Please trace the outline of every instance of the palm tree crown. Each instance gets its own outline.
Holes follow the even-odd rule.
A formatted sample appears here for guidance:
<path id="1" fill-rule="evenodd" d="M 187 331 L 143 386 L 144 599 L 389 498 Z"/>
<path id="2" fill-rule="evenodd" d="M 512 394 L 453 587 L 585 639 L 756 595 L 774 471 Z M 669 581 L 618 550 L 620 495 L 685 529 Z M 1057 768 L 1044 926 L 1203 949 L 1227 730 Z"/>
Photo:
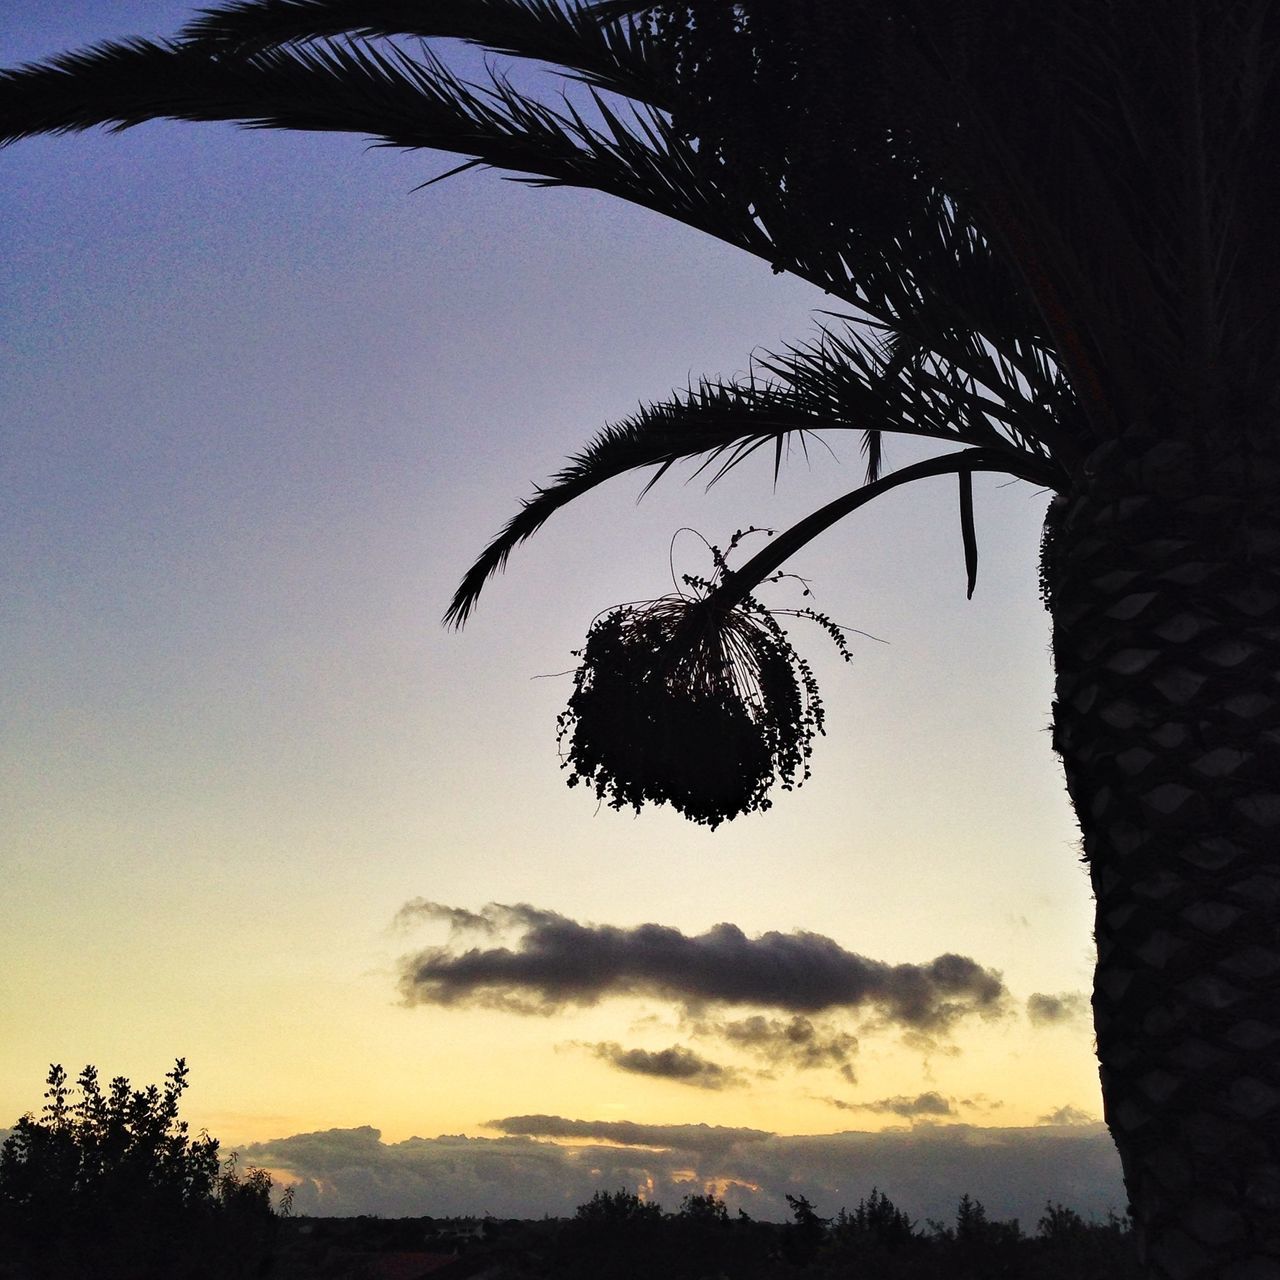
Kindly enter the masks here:
<path id="1" fill-rule="evenodd" d="M 607 428 L 526 503 L 466 574 L 445 616 L 463 623 L 489 577 L 560 505 L 621 472 L 701 457 L 715 476 L 764 445 L 780 460 L 788 438 L 818 431 L 862 431 L 867 486 L 806 521 L 733 577 L 737 589 L 747 591 L 802 542 L 877 494 L 925 475 L 953 472 L 959 476 L 971 583 L 976 566 L 969 518 L 972 471 L 1003 471 L 1058 489 L 1083 419 L 1042 322 L 1012 275 L 941 183 L 884 172 L 879 193 L 896 181 L 895 201 L 843 206 L 840 225 L 823 225 L 806 196 L 778 201 L 769 171 L 726 182 L 738 169 L 700 142 L 701 84 L 682 78 L 676 50 L 658 26 L 539 0 L 488 0 L 446 5 L 344 3 L 339 0 L 250 0 L 204 13 L 168 44 L 140 41 L 104 45 L 8 73 L 0 82 L 0 138 L 108 125 L 119 128 L 160 116 L 197 120 L 230 119 L 251 126 L 367 133 L 383 145 L 455 151 L 470 165 L 493 164 L 530 183 L 597 188 L 709 232 L 823 288 L 848 310 L 811 342 L 758 360 L 746 381 L 704 380 Z M 552 107 L 521 93 L 497 73 L 483 86 L 465 83 L 426 50 L 411 51 L 388 38 L 462 38 L 503 54 L 555 65 L 589 87 L 586 103 Z M 922 436 L 953 448 L 947 457 L 887 477 L 880 474 L 883 433 Z M 895 216 L 865 226 L 858 218 L 892 203 Z"/>

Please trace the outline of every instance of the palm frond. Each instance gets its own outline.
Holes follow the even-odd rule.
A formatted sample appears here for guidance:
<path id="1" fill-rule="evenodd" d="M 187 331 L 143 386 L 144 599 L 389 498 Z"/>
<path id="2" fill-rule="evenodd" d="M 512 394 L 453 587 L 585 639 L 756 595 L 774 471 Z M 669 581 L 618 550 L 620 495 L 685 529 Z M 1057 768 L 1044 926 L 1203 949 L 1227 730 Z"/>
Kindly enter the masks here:
<path id="1" fill-rule="evenodd" d="M 708 599 L 717 607 L 727 609 L 738 604 L 802 547 L 838 522 L 892 490 L 932 477 L 951 474 L 971 477 L 976 472 L 1007 474 L 1041 485 L 1054 485 L 1060 478 L 1052 467 L 1023 455 L 982 448 L 971 448 L 931 458 L 902 468 L 872 483 L 868 483 L 839 497 L 771 539 L 762 550 L 738 568 L 726 574 Z M 975 548 L 972 561 L 966 547 L 966 568 L 972 585 L 976 554 Z"/>
<path id="2" fill-rule="evenodd" d="M 656 468 L 644 492 L 680 460 L 730 455 L 737 461 L 770 441 L 784 442 L 793 435 L 833 426 L 831 422 L 791 406 L 781 389 L 761 387 L 749 391 L 731 384 L 705 381 L 673 400 L 645 407 L 623 422 L 609 425 L 579 453 L 573 454 L 545 486 L 538 487 L 486 548 L 464 576 L 445 615 L 446 625 L 461 626 L 469 617 L 487 580 L 504 567 L 512 551 L 536 532 L 559 509 L 612 478 L 633 470 Z"/>
<path id="3" fill-rule="evenodd" d="M 775 470 L 789 442 L 830 431 L 859 431 L 875 453 L 876 465 L 868 467 L 867 484 L 878 482 L 878 441 L 883 434 L 909 435 L 982 449 L 984 458 L 1005 458 L 1010 474 L 1033 473 L 1054 488 L 1064 480 L 1047 451 L 1027 433 L 1011 431 L 991 410 L 1002 406 L 981 397 L 962 380 L 940 376 L 936 359 L 922 359 L 908 363 L 883 356 L 883 344 L 851 327 L 843 335 L 825 330 L 815 342 L 758 358 L 757 365 L 773 377 L 734 383 L 705 380 L 665 402 L 654 404 L 603 431 L 530 498 L 485 549 L 462 580 L 445 615 L 446 624 L 461 626 L 472 612 L 487 580 L 504 567 L 512 551 L 536 532 L 553 513 L 599 485 L 629 471 L 656 468 L 641 492 L 646 492 L 680 460 L 702 459 L 695 475 L 709 471 L 709 484 L 769 444 L 774 446 Z"/>
<path id="4" fill-rule="evenodd" d="M 629 23 L 605 22 L 580 7 L 551 0 L 236 0 L 204 11 L 180 30 L 179 40 L 200 43 L 222 52 L 244 56 L 275 46 L 347 36 L 373 39 L 454 38 L 503 54 L 538 61 L 561 68 L 569 77 L 656 107 L 669 103 L 674 88 L 658 48 L 643 28 Z"/>
<path id="5" fill-rule="evenodd" d="M 605 126 L 594 125 L 571 103 L 557 110 L 524 96 L 498 76 L 487 86 L 467 85 L 428 52 L 414 59 L 400 51 L 351 41 L 265 49 L 245 58 L 215 54 L 200 45 L 133 41 L 108 43 L 0 74 L 0 144 L 39 134 L 85 130 L 101 124 L 119 130 L 156 118 L 235 122 L 248 127 L 355 133 L 392 148 L 448 150 L 538 185 L 565 185 L 599 190 L 672 217 L 770 260 L 777 252 L 759 227 L 700 173 L 694 146 L 678 136 L 660 114 L 638 106 L 630 123 L 596 96 L 592 100 Z"/>
<path id="6" fill-rule="evenodd" d="M 626 113 L 590 90 L 591 118 L 567 99 L 557 109 L 523 94 L 498 75 L 482 86 L 467 84 L 427 51 L 413 58 L 401 50 L 355 40 L 272 46 L 241 57 L 201 42 L 161 43 L 140 40 L 105 44 L 0 74 L 0 144 L 36 134 L 85 130 L 101 124 L 119 130 L 154 118 L 235 122 L 249 127 L 350 132 L 396 148 L 446 150 L 535 184 L 574 186 L 598 190 L 686 223 L 810 281 L 893 330 L 914 330 L 917 343 L 936 349 L 950 341 L 952 362 L 962 368 L 969 358 L 942 330 L 966 331 L 966 312 L 985 305 L 982 329 L 999 339 L 1036 333 L 1013 280 L 1004 278 L 955 210 L 936 193 L 919 191 L 910 219 L 896 231 L 897 268 L 888 269 L 883 244 L 838 230 L 818 243 L 804 231 L 805 211 L 777 204 L 767 209 L 733 188 L 665 114 L 639 103 Z M 1000 286 L 988 297 L 982 290 L 993 278 Z"/>

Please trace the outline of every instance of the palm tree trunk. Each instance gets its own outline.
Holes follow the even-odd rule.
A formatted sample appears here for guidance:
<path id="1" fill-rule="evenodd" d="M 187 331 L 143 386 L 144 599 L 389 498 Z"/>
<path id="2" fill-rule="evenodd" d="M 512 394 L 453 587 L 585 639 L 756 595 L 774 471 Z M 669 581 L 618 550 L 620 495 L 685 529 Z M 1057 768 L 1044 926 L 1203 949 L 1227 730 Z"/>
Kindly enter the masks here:
<path id="1" fill-rule="evenodd" d="M 1280 1271 L 1280 451 L 1263 436 L 1242 432 L 1229 439 L 1135 437 L 1105 446 L 1090 457 L 1071 496 L 1057 499 L 1045 534 L 1045 594 L 1053 617 L 1056 672 L 1055 739 L 1081 827 L 1096 900 L 1097 967 L 1093 1002 L 1105 1115 L 1121 1156 L 1139 1244 L 1150 1275 L 1166 1280 L 1276 1280 Z"/>

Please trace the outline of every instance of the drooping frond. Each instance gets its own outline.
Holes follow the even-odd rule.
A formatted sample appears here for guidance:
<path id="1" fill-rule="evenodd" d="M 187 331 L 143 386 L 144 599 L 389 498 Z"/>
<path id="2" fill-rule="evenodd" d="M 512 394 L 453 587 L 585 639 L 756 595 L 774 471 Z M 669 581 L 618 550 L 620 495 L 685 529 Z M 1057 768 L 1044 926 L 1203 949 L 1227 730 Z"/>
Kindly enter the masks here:
<path id="1" fill-rule="evenodd" d="M 679 460 L 701 458 L 713 481 L 746 457 L 771 446 L 777 468 L 788 439 L 833 430 L 861 432 L 869 486 L 881 479 L 883 435 L 910 435 L 984 450 L 983 458 L 1007 458 L 1009 474 L 1035 474 L 1047 487 L 1060 488 L 1074 457 L 1074 444 L 1087 435 L 1073 392 L 1039 335 L 1036 319 L 981 237 L 964 224 L 947 199 L 933 194 L 920 201 L 919 215 L 902 225 L 894 262 L 869 259 L 857 279 L 857 306 L 879 320 L 823 330 L 817 340 L 756 358 L 761 377 L 735 383 L 705 381 L 668 402 L 650 406 L 602 433 L 520 508 L 467 572 L 446 614 L 446 622 L 460 626 L 469 616 L 485 583 L 555 511 L 598 484 L 630 470 L 657 468 L 646 489 Z"/>
<path id="2" fill-rule="evenodd" d="M 101 124 L 120 130 L 156 118 L 198 121 L 231 121 L 250 127 L 355 133 L 396 148 L 448 150 L 538 185 L 563 185 L 595 189 L 660 212 L 767 258 L 776 252 L 762 230 L 698 172 L 695 149 L 660 114 L 638 106 L 629 121 L 597 96 L 592 104 L 600 122 L 594 125 L 570 102 L 556 109 L 521 94 L 500 78 L 481 88 L 463 82 L 427 51 L 413 59 L 401 51 L 352 41 L 264 49 L 248 57 L 215 54 L 200 45 L 136 41 L 106 44 L 0 74 L 0 143 L 40 134 L 85 130 Z"/>
<path id="3" fill-rule="evenodd" d="M 840 169 L 817 207 L 802 170 L 784 156 L 748 171 L 748 185 L 718 149 L 701 145 L 701 103 L 680 86 L 643 26 L 599 21 L 587 11 L 546 0 L 423 0 L 357 4 L 352 0 L 238 0 L 206 13 L 185 29 L 182 42 L 109 44 L 0 75 L 0 140 L 106 125 L 119 129 L 156 117 L 232 121 L 251 127 L 339 131 L 364 134 L 387 146 L 446 150 L 535 184 L 595 188 L 699 228 L 816 283 L 854 308 L 855 325 L 758 362 L 770 380 L 731 384 L 707 381 L 604 432 L 522 507 L 467 574 L 446 615 L 455 625 L 467 618 L 485 581 L 557 508 L 610 477 L 638 468 L 657 467 L 652 483 L 679 459 L 701 458 L 715 477 L 764 446 L 773 446 L 775 468 L 789 437 L 827 429 L 862 431 L 869 491 L 881 483 L 883 434 L 910 434 L 976 448 L 1052 485 L 1086 433 L 1042 321 L 1021 285 L 953 196 L 885 149 L 872 130 L 861 144 L 865 170 Z M 412 56 L 387 37 L 461 38 L 504 53 L 560 66 L 568 75 L 634 98 L 629 108 L 589 87 L 586 102 L 546 105 L 491 71 L 487 85 L 467 84 L 426 48 Z M 671 111 L 652 107 L 668 93 Z"/>
<path id="4" fill-rule="evenodd" d="M 630 23 L 603 22 L 588 10 L 551 0 L 237 0 L 204 11 L 181 30 L 178 38 L 242 56 L 274 46 L 342 37 L 401 39 L 453 38 L 476 44 L 498 53 L 551 64 L 575 79 L 656 107 L 669 103 L 673 89 L 658 50 L 642 28 Z"/>
<path id="5" fill-rule="evenodd" d="M 783 392 L 767 386 L 751 391 L 728 384 L 703 382 L 671 401 L 645 407 L 625 421 L 607 427 L 579 453 L 573 454 L 545 486 L 537 488 L 488 546 L 464 576 L 444 617 L 447 624 L 460 627 L 471 613 L 486 582 L 504 567 L 513 549 L 534 534 L 553 513 L 599 485 L 628 471 L 657 467 L 646 489 L 679 460 L 735 453 L 739 456 L 773 441 L 781 449 L 789 436 L 833 424 L 791 406 Z"/>
<path id="6" fill-rule="evenodd" d="M 655 467 L 644 492 L 680 460 L 702 459 L 698 472 L 710 471 L 710 483 L 761 449 L 772 449 L 775 472 L 790 441 L 828 431 L 862 432 L 873 441 L 883 434 L 908 435 L 981 448 L 984 460 L 1004 458 L 1009 474 L 1034 476 L 1052 488 L 1063 479 L 1048 450 L 1035 439 L 1034 431 L 1018 425 L 1019 382 L 984 388 L 958 375 L 933 354 L 908 361 L 886 356 L 876 335 L 850 327 L 842 334 L 826 331 L 815 342 L 759 358 L 758 366 L 772 377 L 732 383 L 704 381 L 666 402 L 651 405 L 602 432 L 530 498 L 485 549 L 462 581 L 444 618 L 451 626 L 464 624 L 487 580 L 504 567 L 512 551 L 558 510 L 598 485 L 629 471 Z M 1064 404 L 1043 406 L 1042 415 L 1051 418 L 1054 408 L 1070 410 L 1069 398 L 1063 386 Z M 877 466 L 868 466 L 867 483 L 879 481 Z"/>
<path id="7" fill-rule="evenodd" d="M 974 332 L 1016 364 L 1023 379 L 1044 382 L 1048 367 L 1041 319 L 1007 265 L 996 258 L 951 197 L 890 161 L 832 176 L 832 199 L 816 215 L 809 198 L 762 173 L 747 187 L 700 138 L 701 102 L 676 83 L 656 37 L 630 24 L 602 24 L 578 6 L 561 8 L 554 0 L 410 0 L 366 4 L 351 0 L 241 0 L 206 13 L 186 30 L 183 42 L 107 44 L 0 74 L 0 142 L 44 132 L 132 125 L 153 118 L 233 121 L 253 127 L 345 131 L 371 137 L 388 146 L 446 150 L 530 182 L 595 188 L 698 228 L 811 282 L 885 326 L 887 335 L 946 356 L 956 368 L 965 368 L 975 353 L 963 349 Z M 535 61 L 556 60 L 566 73 L 632 97 L 630 108 L 592 90 L 584 103 L 545 104 L 493 73 L 487 85 L 467 84 L 427 51 L 412 55 L 380 38 L 397 35 L 456 37 Z M 325 39 L 332 32 L 380 39 Z M 650 105 L 665 96 L 673 100 L 671 111 Z"/>
<path id="8" fill-rule="evenodd" d="M 762 550 L 737 569 L 725 575 L 710 599 L 719 607 L 731 608 L 778 570 L 791 555 L 838 522 L 892 490 L 928 478 L 950 474 L 962 477 L 961 520 L 967 576 L 971 589 L 976 573 L 976 548 L 968 545 L 972 532 L 972 512 L 965 510 L 965 486 L 976 472 L 1005 474 L 1050 487 L 1062 479 L 1054 467 L 1017 453 L 978 447 L 945 454 L 912 464 L 844 494 L 771 539 Z"/>
<path id="9" fill-rule="evenodd" d="M 973 235 L 966 221 L 939 191 L 891 168 L 843 174 L 833 187 L 840 197 L 817 219 L 806 201 L 768 180 L 745 187 L 699 139 L 700 104 L 677 85 L 657 38 L 627 24 L 598 24 L 579 7 L 561 8 L 551 0 L 403 0 L 396 4 L 358 4 L 353 0 L 244 0 L 206 13 L 187 29 L 185 41 L 109 43 L 0 74 L 0 142 L 103 125 L 119 129 L 154 118 L 236 122 L 254 127 L 352 132 L 394 147 L 446 150 L 529 181 L 597 189 L 686 223 L 800 276 L 894 329 L 896 314 L 913 308 L 926 315 L 939 290 L 930 283 Z M 613 94 L 550 106 L 493 74 L 488 84 L 468 85 L 428 52 L 411 54 L 379 38 L 398 34 L 454 37 L 544 63 L 557 60 L 566 75 L 608 87 Z M 1036 315 L 1024 305 L 1002 323 L 1017 333 L 1035 333 Z M 1006 270 L 997 307 L 1008 312 L 1019 286 Z M 378 35 L 378 40 L 320 38 L 336 32 Z M 1005 268 L 988 263 L 988 276 Z"/>

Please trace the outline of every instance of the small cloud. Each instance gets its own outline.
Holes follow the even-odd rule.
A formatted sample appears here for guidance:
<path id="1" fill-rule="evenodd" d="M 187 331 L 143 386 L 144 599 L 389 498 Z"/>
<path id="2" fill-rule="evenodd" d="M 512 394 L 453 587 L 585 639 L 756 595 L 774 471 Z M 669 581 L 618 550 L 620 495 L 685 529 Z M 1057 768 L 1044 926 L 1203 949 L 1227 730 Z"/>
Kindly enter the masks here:
<path id="1" fill-rule="evenodd" d="M 1084 992 L 1075 991 L 1055 994 L 1033 993 L 1027 1001 L 1027 1016 L 1034 1027 L 1048 1027 L 1081 1020 L 1086 1016 L 1089 1006 L 1087 997 Z"/>
<path id="2" fill-rule="evenodd" d="M 615 1042 L 608 1041 L 581 1045 L 596 1057 L 625 1072 L 664 1079 L 704 1089 L 718 1090 L 739 1085 L 743 1082 L 741 1073 L 702 1057 L 686 1047 L 677 1045 L 658 1051 L 635 1048 L 627 1049 Z"/>
<path id="3" fill-rule="evenodd" d="M 1089 1113 L 1068 1103 L 1051 1112 L 1039 1117 L 1037 1123 L 1044 1126 L 1078 1126 L 1095 1124 L 1095 1117 Z"/>
<path id="4" fill-rule="evenodd" d="M 719 1039 L 735 1049 L 744 1051 L 773 1066 L 785 1066 L 801 1070 L 825 1068 L 837 1069 L 852 1084 L 856 1079 L 850 1060 L 858 1050 L 858 1037 L 834 1027 L 818 1023 L 800 1014 L 786 1019 L 754 1015 L 746 1018 L 720 1021 L 703 1019 L 688 1020 L 688 1030 L 698 1037 Z M 760 1073 L 772 1079 L 773 1072 Z"/>
<path id="5" fill-rule="evenodd" d="M 448 922 L 452 932 L 479 932 L 492 934 L 499 928 L 498 922 L 488 907 L 482 914 L 462 908 L 452 907 L 422 898 L 417 898 L 403 905 L 393 919 L 393 927 L 406 928 L 421 921 L 443 920 Z"/>
<path id="6" fill-rule="evenodd" d="M 961 1054 L 960 1048 L 935 1036 L 919 1030 L 908 1030 L 902 1033 L 900 1040 L 903 1046 L 920 1053 L 927 1069 L 932 1056 L 955 1057 Z"/>
<path id="7" fill-rule="evenodd" d="M 986 1111 L 1000 1110 L 1004 1105 L 1003 1100 L 993 1099 L 982 1093 L 978 1093 L 969 1098 L 959 1099 L 959 1105 L 964 1108 Z"/>
<path id="8" fill-rule="evenodd" d="M 934 1090 L 911 1097 L 904 1095 L 889 1097 L 867 1102 L 848 1102 L 833 1098 L 825 1099 L 840 1110 L 870 1112 L 876 1114 L 889 1114 L 908 1119 L 927 1117 L 952 1116 L 956 1114 L 954 1103 Z"/>

